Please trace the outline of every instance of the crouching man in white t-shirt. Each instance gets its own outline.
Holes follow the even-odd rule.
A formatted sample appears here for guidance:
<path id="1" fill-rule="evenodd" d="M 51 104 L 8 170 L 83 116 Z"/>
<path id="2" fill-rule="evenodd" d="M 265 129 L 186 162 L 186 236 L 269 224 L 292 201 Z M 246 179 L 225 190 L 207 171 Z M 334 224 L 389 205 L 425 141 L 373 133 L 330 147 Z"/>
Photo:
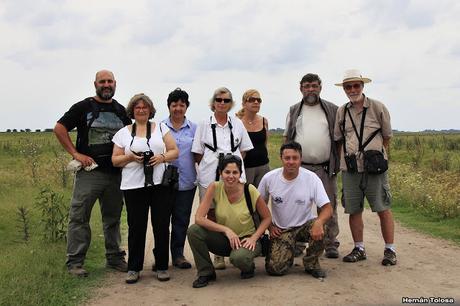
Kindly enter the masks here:
<path id="1" fill-rule="evenodd" d="M 289 268 L 293 265 L 295 244 L 296 240 L 308 241 L 309 246 L 303 259 L 303 263 L 306 272 L 316 278 L 326 278 L 326 272 L 320 267 L 319 258 L 325 249 L 323 241 L 325 230 L 325 224 L 332 215 L 332 207 L 322 183 L 316 174 L 301 167 L 302 148 L 299 143 L 292 141 L 282 145 L 280 149 L 280 155 L 283 167 L 271 171 L 264 176 L 259 185 L 258 190 L 267 203 L 269 196 L 271 197 L 273 222 L 269 227 L 270 237 L 270 247 L 265 266 L 267 274 L 279 276 L 286 274 Z M 317 207 L 321 209 L 318 217 L 317 213 Z"/>

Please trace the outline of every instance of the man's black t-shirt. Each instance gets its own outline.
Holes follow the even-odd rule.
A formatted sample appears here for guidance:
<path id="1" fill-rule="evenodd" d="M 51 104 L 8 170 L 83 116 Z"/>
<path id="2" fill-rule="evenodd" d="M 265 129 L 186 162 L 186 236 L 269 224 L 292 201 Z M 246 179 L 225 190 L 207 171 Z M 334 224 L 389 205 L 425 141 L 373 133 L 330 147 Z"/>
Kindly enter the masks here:
<path id="1" fill-rule="evenodd" d="M 126 125 L 131 124 L 131 120 L 127 117 L 125 108 L 112 98 L 112 103 L 99 103 L 92 97 L 76 103 L 57 121 L 65 126 L 68 131 L 77 128 L 77 137 L 76 148 L 78 152 L 92 157 L 99 166 L 100 170 L 112 171 L 117 169 L 113 167 L 111 160 L 113 147 L 112 138 L 116 132 Z"/>

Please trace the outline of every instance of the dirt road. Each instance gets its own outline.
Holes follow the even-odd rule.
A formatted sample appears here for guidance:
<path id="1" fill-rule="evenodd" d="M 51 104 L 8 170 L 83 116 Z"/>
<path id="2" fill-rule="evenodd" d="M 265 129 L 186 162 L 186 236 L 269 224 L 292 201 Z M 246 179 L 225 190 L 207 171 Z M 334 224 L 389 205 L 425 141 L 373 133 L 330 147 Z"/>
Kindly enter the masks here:
<path id="1" fill-rule="evenodd" d="M 328 272 L 328 276 L 323 282 L 304 273 L 300 258 L 296 258 L 295 263 L 288 275 L 281 277 L 270 277 L 265 273 L 263 257 L 256 260 L 256 276 L 248 280 L 241 280 L 237 269 L 228 264 L 226 270 L 217 272 L 217 281 L 204 288 L 194 289 L 191 285 L 195 278 L 196 269 L 180 270 L 171 266 L 170 270 L 171 278 L 170 282 L 159 282 L 150 270 L 153 259 L 151 253 L 153 243 L 151 239 L 147 242 L 145 265 L 139 283 L 128 286 L 124 281 L 125 273 L 112 273 L 107 279 L 105 286 L 97 290 L 94 298 L 87 305 L 253 305 L 401 305 L 403 297 L 417 298 L 424 297 L 454 298 L 456 304 L 460 304 L 460 248 L 448 242 L 425 236 L 396 224 L 396 242 L 398 257 L 398 265 L 391 267 L 385 267 L 380 264 L 383 254 L 383 243 L 377 216 L 366 210 L 365 215 L 365 240 L 368 259 L 357 263 L 345 263 L 340 259 L 332 259 L 322 258 L 321 264 Z M 341 243 L 340 251 L 342 257 L 352 249 L 352 241 L 348 226 L 347 218 L 340 209 L 340 220 L 341 232 L 339 236 Z M 186 258 L 193 260 L 188 244 L 186 250 Z"/>

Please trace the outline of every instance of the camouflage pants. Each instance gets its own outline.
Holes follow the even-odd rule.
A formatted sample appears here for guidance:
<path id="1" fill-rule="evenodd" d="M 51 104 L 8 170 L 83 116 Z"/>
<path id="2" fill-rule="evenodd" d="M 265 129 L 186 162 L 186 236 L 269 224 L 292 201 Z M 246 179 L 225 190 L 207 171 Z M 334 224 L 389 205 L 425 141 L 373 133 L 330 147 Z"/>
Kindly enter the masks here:
<path id="1" fill-rule="evenodd" d="M 320 240 L 316 241 L 311 238 L 310 234 L 310 230 L 316 218 L 308 221 L 302 226 L 286 230 L 277 238 L 270 239 L 269 255 L 266 257 L 265 268 L 268 274 L 273 275 L 284 275 L 293 264 L 294 260 L 294 251 L 296 240 L 308 241 L 309 246 L 306 251 L 306 254 L 303 258 L 303 264 L 306 269 L 315 269 L 320 268 L 319 259 L 324 250 L 324 241 Z M 326 231 L 326 225 L 325 227 L 325 233 Z"/>

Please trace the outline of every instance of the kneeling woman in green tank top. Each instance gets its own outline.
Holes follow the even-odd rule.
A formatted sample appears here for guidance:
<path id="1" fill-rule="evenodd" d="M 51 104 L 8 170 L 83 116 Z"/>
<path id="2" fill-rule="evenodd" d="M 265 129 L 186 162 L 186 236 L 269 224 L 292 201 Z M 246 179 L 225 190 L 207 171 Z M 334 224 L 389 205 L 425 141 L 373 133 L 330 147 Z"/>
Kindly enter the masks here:
<path id="1" fill-rule="evenodd" d="M 253 210 L 257 212 L 261 219 L 260 226 L 256 227 L 247 205 L 243 183 L 239 181 L 242 170 L 242 163 L 240 157 L 233 155 L 226 155 L 219 165 L 221 180 L 210 185 L 195 215 L 195 224 L 188 229 L 188 239 L 194 258 L 197 269 L 198 278 L 193 283 L 193 288 L 207 287 L 208 282 L 216 279 L 216 274 L 210 257 L 209 252 L 222 256 L 229 256 L 231 263 L 241 270 L 241 279 L 254 277 L 254 258 L 260 255 L 261 249 L 259 238 L 271 223 L 271 215 L 269 209 L 257 190 L 253 185 L 249 185 L 249 195 Z M 206 218 L 213 199 L 216 204 L 215 210 L 216 222 Z"/>

